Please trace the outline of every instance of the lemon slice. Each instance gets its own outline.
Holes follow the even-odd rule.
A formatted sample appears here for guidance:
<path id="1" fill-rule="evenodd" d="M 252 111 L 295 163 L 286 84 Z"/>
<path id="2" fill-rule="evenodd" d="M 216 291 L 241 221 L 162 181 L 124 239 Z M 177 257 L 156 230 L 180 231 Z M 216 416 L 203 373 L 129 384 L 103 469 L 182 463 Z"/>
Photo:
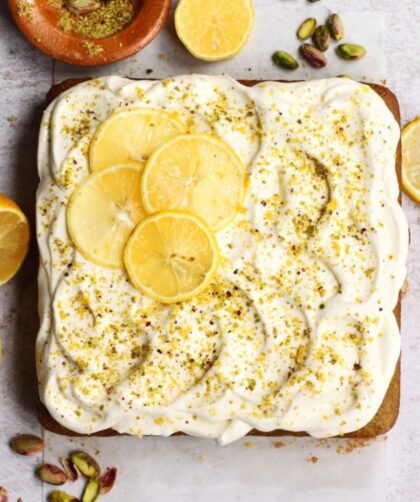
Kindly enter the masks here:
<path id="1" fill-rule="evenodd" d="M 406 125 L 402 133 L 402 180 L 403 188 L 407 195 L 415 201 L 415 202 L 420 203 L 420 116 L 418 118 Z"/>
<path id="2" fill-rule="evenodd" d="M 214 230 L 218 230 L 226 225 L 234 216 L 244 198 L 246 169 L 232 148 L 219 138 L 204 134 L 181 135 L 163 144 L 150 156 L 144 171 L 142 181 L 142 194 L 145 210 L 149 213 L 172 209 L 183 210 L 199 215 Z"/>
<path id="3" fill-rule="evenodd" d="M 185 132 L 185 128 L 181 121 L 175 115 L 165 111 L 143 108 L 133 108 L 128 110 L 114 113 L 100 125 L 92 140 L 89 153 L 90 170 L 95 171 L 121 164 L 135 162 L 142 165 L 154 149 L 163 142 L 181 133 Z"/>
<path id="4" fill-rule="evenodd" d="M 160 213 L 144 218 L 138 225 L 129 239 L 125 249 L 124 258 L 126 269 L 133 284 L 145 294 L 163 303 L 173 303 L 189 299 L 201 292 L 207 287 L 216 270 L 218 258 L 218 250 L 216 240 L 214 235 L 204 222 L 192 214 L 174 211 Z"/>
<path id="5" fill-rule="evenodd" d="M 12 278 L 18 271 L 22 264 L 27 253 L 29 240 L 29 224 L 27 219 L 16 203 L 4 195 L 0 194 L 0 286 L 4 284 Z"/>
<path id="6" fill-rule="evenodd" d="M 217 61 L 226 59 L 239 53 L 246 43 L 252 31 L 254 23 L 254 10 L 252 0 L 180 0 L 175 12 L 175 27 L 178 36 L 191 54 L 200 59 L 207 61 Z"/>
<path id="7" fill-rule="evenodd" d="M 70 199 L 67 211 L 67 225 L 70 236 L 78 251 L 86 258 L 96 264 L 114 268 L 123 267 L 123 253 L 126 242 L 134 227 L 145 214 L 143 208 L 140 191 L 141 168 L 131 165 L 122 165 L 102 170 L 87 177 L 75 190 Z"/>

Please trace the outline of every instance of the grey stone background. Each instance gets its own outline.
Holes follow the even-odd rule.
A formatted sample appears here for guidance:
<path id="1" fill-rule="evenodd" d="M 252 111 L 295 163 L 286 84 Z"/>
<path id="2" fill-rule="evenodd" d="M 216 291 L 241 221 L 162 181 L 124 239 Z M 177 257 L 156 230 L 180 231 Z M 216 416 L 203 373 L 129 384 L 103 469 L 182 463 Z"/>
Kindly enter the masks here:
<path id="1" fill-rule="evenodd" d="M 29 473 L 39 460 L 24 458 L 10 453 L 6 443 L 14 434 L 31 431 L 37 434 L 43 434 L 34 413 L 33 403 L 36 390 L 33 349 L 38 323 L 36 304 L 37 251 L 34 237 L 28 257 L 18 276 L 0 290 L 0 333 L 4 346 L 4 359 L 0 367 L 0 484 L 8 487 L 15 501 L 19 495 L 26 502 L 41 502 L 48 491 Z M 37 185 L 36 162 L 37 135 L 45 96 L 54 79 L 56 63 L 29 44 L 16 28 L 9 14 L 6 0 L 0 0 L 0 191 L 15 199 L 28 216 L 34 229 L 35 190 Z M 402 320 L 402 396 L 400 416 L 396 426 L 388 435 L 386 442 L 386 456 L 383 467 L 386 479 L 385 494 L 386 501 L 420 501 L 420 363 L 420 339 L 419 334 L 420 316 L 419 297 L 420 283 L 420 208 L 404 196 L 403 205 L 411 231 L 411 242 L 408 269 L 409 292 L 403 301 Z M 386 13 L 385 52 L 388 67 L 387 83 L 400 99 L 403 124 L 420 114 L 420 2 L 415 0 L 327 0 L 323 4 L 334 10 L 379 10 Z M 278 0 L 279 4 L 301 8 L 304 17 L 305 0 Z M 60 65 L 60 73 L 79 74 L 78 68 L 64 68 Z M 140 496 L 127 495 L 128 487 L 124 487 L 125 498 L 129 501 L 142 500 Z M 246 493 L 236 496 L 234 500 L 248 500 Z M 53 438 L 48 438 L 50 451 L 54 451 Z M 189 500 L 185 492 L 176 500 Z M 118 71 L 110 66 L 107 72 Z"/>

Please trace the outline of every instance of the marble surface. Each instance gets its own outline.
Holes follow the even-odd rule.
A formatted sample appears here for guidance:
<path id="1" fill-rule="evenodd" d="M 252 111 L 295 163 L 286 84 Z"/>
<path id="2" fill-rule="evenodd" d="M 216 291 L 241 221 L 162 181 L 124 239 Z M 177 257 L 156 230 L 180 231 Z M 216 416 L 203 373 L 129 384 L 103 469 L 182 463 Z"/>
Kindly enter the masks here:
<path id="1" fill-rule="evenodd" d="M 273 448 L 272 440 L 252 440 L 252 446 L 245 440 L 232 447 L 203 446 L 203 442 L 181 438 L 168 440 L 146 439 L 138 452 L 132 438 L 116 441 L 99 439 L 63 440 L 41 430 L 34 413 L 35 379 L 33 357 L 33 343 L 37 328 L 36 297 L 37 252 L 33 241 L 27 261 L 16 278 L 0 290 L 0 335 L 4 344 L 4 359 L 0 368 L 0 485 L 8 488 L 13 501 L 20 497 L 25 502 L 42 502 L 49 491 L 31 473 L 41 459 L 29 459 L 13 454 L 7 447 L 8 440 L 17 433 L 30 432 L 44 435 L 47 443 L 45 458 L 56 461 L 57 457 L 76 447 L 82 446 L 98 452 L 103 465 L 120 457 L 133 458 L 133 467 L 122 472 L 118 491 L 104 500 L 194 500 L 202 488 L 209 493 L 203 500 L 218 498 L 222 500 L 279 500 L 289 483 L 295 491 L 294 500 L 319 500 L 420 501 L 420 434 L 418 424 L 420 417 L 420 388 L 418 384 L 418 361 L 420 357 L 420 342 L 417 329 L 420 323 L 419 294 L 420 288 L 420 208 L 404 196 L 403 205 L 410 225 L 411 239 L 409 262 L 409 291 L 403 301 L 402 320 L 402 388 L 400 416 L 395 427 L 387 436 L 351 453 L 343 454 L 340 444 L 316 442 L 310 439 L 302 441 L 288 441 L 281 449 Z M 37 182 L 36 169 L 36 140 L 44 96 L 54 79 L 64 74 L 81 75 L 81 69 L 57 64 L 28 44 L 15 27 L 10 17 L 5 0 L 0 0 L 0 190 L 12 196 L 22 207 L 34 224 L 34 199 Z M 321 0 L 322 5 L 337 11 L 380 11 L 385 13 L 385 29 L 384 33 L 387 83 L 399 98 L 404 123 L 420 115 L 420 59 L 418 53 L 420 30 L 420 3 L 416 0 Z M 299 465 L 299 470 L 292 473 L 280 472 L 274 477 L 276 459 L 285 455 L 292 465 Z M 304 0 L 276 0 L 281 4 L 305 15 L 312 6 Z M 332 455 L 336 462 L 336 469 L 324 476 L 322 459 Z M 358 465 L 364 467 L 365 475 L 356 479 L 347 475 Z M 254 467 L 250 471 L 237 468 L 246 455 Z M 121 73 L 120 67 L 110 65 L 105 73 Z M 165 72 L 165 62 L 160 60 L 155 63 L 160 72 Z M 189 467 L 192 459 L 196 461 L 194 472 Z M 255 0 L 256 9 L 266 0 Z M 124 63 L 129 70 L 135 60 Z M 317 486 L 316 494 L 309 491 L 311 486 Z M 315 456 L 320 459 L 316 464 L 310 460 Z M 207 458 L 201 453 L 206 448 Z"/>

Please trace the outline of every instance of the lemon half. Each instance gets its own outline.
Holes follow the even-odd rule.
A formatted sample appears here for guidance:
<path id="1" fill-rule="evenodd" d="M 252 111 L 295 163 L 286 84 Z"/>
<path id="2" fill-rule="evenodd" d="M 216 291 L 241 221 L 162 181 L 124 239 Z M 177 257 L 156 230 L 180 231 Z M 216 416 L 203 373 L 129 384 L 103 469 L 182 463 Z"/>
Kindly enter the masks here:
<path id="1" fill-rule="evenodd" d="M 406 125 L 402 132 L 402 180 L 403 188 L 407 195 L 415 201 L 415 202 L 420 203 L 420 116 L 418 118 Z"/>
<path id="2" fill-rule="evenodd" d="M 0 286 L 4 284 L 12 278 L 18 271 L 22 264 L 27 253 L 30 233 L 28 220 L 17 204 L 5 195 L 0 194 Z"/>
<path id="3" fill-rule="evenodd" d="M 192 55 L 206 61 L 217 61 L 229 58 L 239 53 L 249 39 L 254 23 L 254 10 L 252 0 L 180 0 L 175 12 L 175 26 L 177 35 Z"/>

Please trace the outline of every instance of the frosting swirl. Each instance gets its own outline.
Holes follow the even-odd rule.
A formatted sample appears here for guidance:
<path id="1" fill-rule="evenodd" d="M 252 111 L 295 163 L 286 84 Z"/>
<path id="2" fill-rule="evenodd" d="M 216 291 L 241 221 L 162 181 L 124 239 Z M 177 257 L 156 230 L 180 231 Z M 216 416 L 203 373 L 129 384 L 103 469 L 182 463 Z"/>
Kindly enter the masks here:
<path id="1" fill-rule="evenodd" d="M 399 191 L 395 170 L 395 153 L 399 137 L 399 126 L 380 97 L 367 86 L 343 78 L 288 84 L 269 82 L 247 88 L 228 77 L 191 75 L 155 82 L 109 77 L 82 83 L 59 96 L 46 110 L 41 128 L 39 147 L 40 184 L 37 199 L 37 227 L 41 259 L 39 279 L 41 327 L 37 339 L 37 366 L 41 398 L 54 418 L 65 426 L 80 433 L 90 433 L 110 427 L 121 433 L 167 435 L 179 431 L 231 442 L 255 428 L 266 432 L 277 428 L 305 432 L 319 438 L 355 431 L 369 422 L 379 408 L 393 374 L 400 350 L 400 338 L 393 311 L 406 272 L 407 224 L 397 200 Z M 248 168 L 249 185 L 245 203 L 233 221 L 216 235 L 222 258 L 218 273 L 210 288 L 192 300 L 166 307 L 144 296 L 131 285 L 124 270 L 112 270 L 90 263 L 77 252 L 66 231 L 66 206 L 75 186 L 89 174 L 87 150 L 95 128 L 113 111 L 129 106 L 140 106 L 177 112 L 191 132 L 210 132 L 221 137 L 232 146 Z"/>

